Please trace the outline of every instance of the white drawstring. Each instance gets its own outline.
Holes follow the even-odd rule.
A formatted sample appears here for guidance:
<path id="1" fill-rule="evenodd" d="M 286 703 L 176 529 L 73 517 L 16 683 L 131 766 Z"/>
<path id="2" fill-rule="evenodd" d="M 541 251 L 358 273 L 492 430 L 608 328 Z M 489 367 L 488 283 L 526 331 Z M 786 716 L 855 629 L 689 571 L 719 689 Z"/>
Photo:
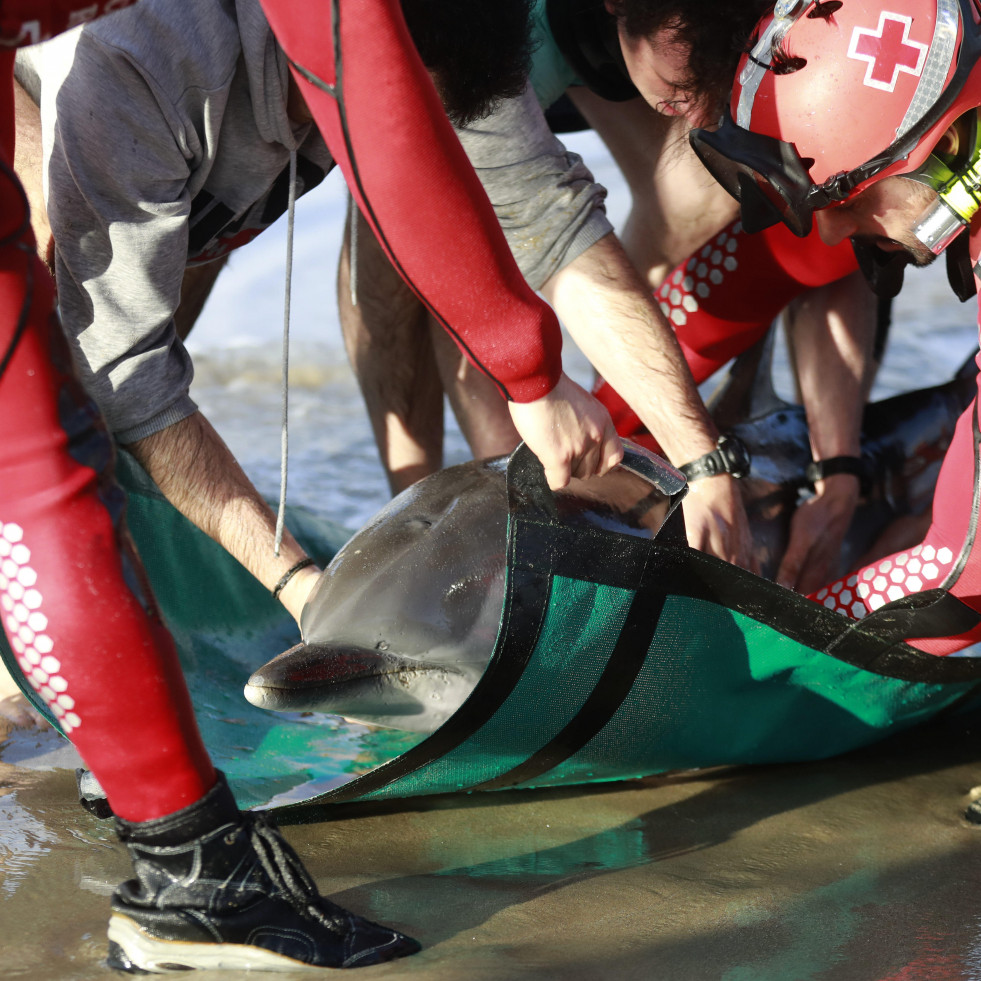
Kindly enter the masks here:
<path id="1" fill-rule="evenodd" d="M 282 401 L 280 494 L 275 533 L 274 554 L 279 557 L 284 525 L 287 486 L 288 442 L 289 338 L 293 244 L 296 190 L 297 155 L 294 149 L 290 155 L 288 206 L 287 241 L 282 359 Z"/>

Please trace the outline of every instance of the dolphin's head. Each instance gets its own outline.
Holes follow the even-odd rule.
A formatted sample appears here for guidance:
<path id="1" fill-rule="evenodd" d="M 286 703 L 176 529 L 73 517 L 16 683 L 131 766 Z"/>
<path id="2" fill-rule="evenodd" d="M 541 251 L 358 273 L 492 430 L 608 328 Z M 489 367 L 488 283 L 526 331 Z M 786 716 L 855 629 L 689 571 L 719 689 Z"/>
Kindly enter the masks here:
<path id="1" fill-rule="evenodd" d="M 507 515 L 506 460 L 466 463 L 434 474 L 398 496 L 346 544 L 326 569 L 304 609 L 301 624 L 304 641 L 254 672 L 245 689 L 246 698 L 259 707 L 288 711 L 314 710 L 339 714 L 354 719 L 416 731 L 433 731 L 460 706 L 481 676 L 494 647 L 503 606 Z"/>
<path id="2" fill-rule="evenodd" d="M 396 498 L 344 546 L 322 575 L 301 616 L 303 641 L 254 672 L 245 689 L 246 698 L 257 706 L 281 711 L 323 711 L 359 721 L 431 733 L 463 704 L 480 679 L 495 648 L 504 604 L 508 512 L 507 459 L 466 463 L 429 476 Z M 549 499 L 559 524 L 596 526 L 648 538 L 656 534 L 670 511 L 671 498 L 627 462 L 603 477 L 572 483 Z M 647 462 L 648 469 L 678 483 L 675 494 L 684 479 L 661 462 Z"/>

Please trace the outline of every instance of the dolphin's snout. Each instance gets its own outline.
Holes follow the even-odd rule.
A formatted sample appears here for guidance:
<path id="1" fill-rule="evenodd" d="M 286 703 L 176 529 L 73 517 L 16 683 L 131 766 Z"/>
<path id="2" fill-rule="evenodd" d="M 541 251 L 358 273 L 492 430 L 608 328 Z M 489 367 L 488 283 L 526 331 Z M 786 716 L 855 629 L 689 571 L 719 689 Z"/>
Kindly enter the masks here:
<path id="1" fill-rule="evenodd" d="M 421 731 L 432 731 L 463 702 L 472 687 L 461 675 L 444 664 L 424 662 L 382 651 L 344 645 L 337 646 L 301 643 L 279 655 L 252 674 L 245 687 L 245 697 L 252 704 L 265 709 L 288 712 L 315 711 L 340 715 L 357 720 Z"/>
<path id="2" fill-rule="evenodd" d="M 248 685 L 257 688 L 267 687 L 294 690 L 315 687 L 328 687 L 399 671 L 404 665 L 404 659 L 381 650 L 371 650 L 353 645 L 330 645 L 301 643 L 282 653 L 255 671 L 249 679 Z"/>

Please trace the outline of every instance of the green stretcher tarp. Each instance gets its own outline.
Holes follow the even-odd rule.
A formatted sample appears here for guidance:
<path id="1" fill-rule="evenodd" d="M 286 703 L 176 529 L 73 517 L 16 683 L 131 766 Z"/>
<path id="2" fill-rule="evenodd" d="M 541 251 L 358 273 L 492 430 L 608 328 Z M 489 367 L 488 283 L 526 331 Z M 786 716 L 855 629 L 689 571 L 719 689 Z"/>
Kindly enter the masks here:
<path id="1" fill-rule="evenodd" d="M 181 657 L 206 743 L 244 806 L 270 806 L 285 816 L 333 803 L 512 788 L 537 788 L 634 778 L 670 770 L 823 758 L 866 745 L 973 698 L 981 679 L 981 660 L 925 656 L 901 638 L 951 631 L 976 615 L 941 591 L 918 594 L 854 622 L 771 583 L 686 547 L 672 518 L 654 539 L 602 528 L 565 525 L 549 507 L 538 462 L 522 447 L 509 462 L 508 566 L 502 626 L 487 670 L 467 702 L 432 736 L 372 728 L 323 715 L 270 713 L 246 703 L 241 690 L 251 671 L 300 639 L 292 619 L 247 572 L 171 507 L 132 460 L 123 454 L 117 471 L 129 494 L 128 522 Z M 292 532 L 318 561 L 327 562 L 348 535 L 343 529 L 294 508 L 287 519 Z"/>

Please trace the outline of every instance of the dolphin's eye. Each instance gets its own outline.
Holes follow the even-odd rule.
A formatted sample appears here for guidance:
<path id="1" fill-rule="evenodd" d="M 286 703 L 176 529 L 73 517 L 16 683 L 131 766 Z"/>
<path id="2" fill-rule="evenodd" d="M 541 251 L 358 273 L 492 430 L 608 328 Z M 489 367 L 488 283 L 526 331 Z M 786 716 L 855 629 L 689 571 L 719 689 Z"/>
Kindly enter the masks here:
<path id="1" fill-rule="evenodd" d="M 410 530 L 417 531 L 424 530 L 430 528 L 433 523 L 431 520 L 423 518 L 416 517 L 407 521 L 405 527 Z"/>

